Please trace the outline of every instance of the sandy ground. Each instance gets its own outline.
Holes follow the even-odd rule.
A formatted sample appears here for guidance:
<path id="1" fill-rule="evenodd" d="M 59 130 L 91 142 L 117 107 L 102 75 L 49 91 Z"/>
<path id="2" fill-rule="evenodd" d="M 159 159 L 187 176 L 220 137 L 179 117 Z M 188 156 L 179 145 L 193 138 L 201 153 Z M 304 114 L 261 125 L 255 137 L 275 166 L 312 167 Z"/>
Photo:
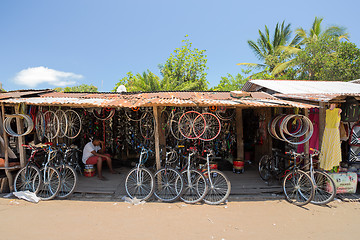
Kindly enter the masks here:
<path id="1" fill-rule="evenodd" d="M 309 204 L 301 208 L 292 205 L 283 200 L 259 201 L 233 201 L 221 206 L 195 205 L 187 205 L 180 202 L 168 204 L 151 202 L 135 206 L 128 203 L 101 200 L 97 201 L 54 200 L 35 204 L 15 199 L 8 199 L 0 198 L 0 239 L 130 239 L 139 239 L 143 240 L 154 239 L 220 239 L 341 239 L 360 239 L 360 203 L 348 203 L 335 201 L 324 207 Z"/>

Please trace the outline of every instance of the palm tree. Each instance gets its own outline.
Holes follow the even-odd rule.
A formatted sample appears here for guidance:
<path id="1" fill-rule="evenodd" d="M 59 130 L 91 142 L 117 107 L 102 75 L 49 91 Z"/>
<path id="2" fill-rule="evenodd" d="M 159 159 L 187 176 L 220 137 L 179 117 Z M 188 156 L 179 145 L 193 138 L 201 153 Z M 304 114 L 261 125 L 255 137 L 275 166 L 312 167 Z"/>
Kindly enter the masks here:
<path id="1" fill-rule="evenodd" d="M 294 57 L 303 49 L 309 44 L 318 40 L 325 37 L 335 37 L 340 40 L 345 39 L 349 41 L 349 34 L 345 32 L 345 28 L 336 26 L 331 26 L 322 31 L 322 27 L 321 25 L 323 18 L 316 17 L 309 32 L 306 32 L 303 28 L 299 28 L 295 31 L 297 38 L 301 39 L 297 47 L 291 46 L 282 46 L 278 49 L 286 54 L 286 55 Z M 294 58 L 287 61 L 278 63 L 272 70 L 272 74 L 275 75 L 281 72 L 294 65 Z"/>
<path id="2" fill-rule="evenodd" d="M 140 91 L 145 92 L 159 91 L 161 90 L 160 81 L 161 83 L 160 78 L 150 71 L 148 69 L 146 73 L 145 70 L 142 74 L 138 73 L 135 75 L 130 74 L 127 86 L 128 91 L 131 92 L 136 92 Z"/>
<path id="3" fill-rule="evenodd" d="M 297 47 L 300 40 L 301 39 L 297 36 L 290 41 L 291 33 L 291 24 L 285 25 L 285 20 L 281 24 L 277 23 L 275 29 L 273 37 L 271 38 L 268 27 L 265 24 L 265 30 L 264 34 L 259 28 L 259 36 L 260 36 L 256 42 L 249 40 L 247 41 L 249 46 L 253 51 L 259 60 L 263 61 L 263 64 L 253 63 L 240 63 L 236 65 L 245 65 L 250 67 L 263 68 L 269 67 L 267 69 L 271 71 L 278 63 L 283 61 L 283 58 L 286 58 L 286 56 L 281 56 L 282 52 L 278 47 L 285 46 Z"/>

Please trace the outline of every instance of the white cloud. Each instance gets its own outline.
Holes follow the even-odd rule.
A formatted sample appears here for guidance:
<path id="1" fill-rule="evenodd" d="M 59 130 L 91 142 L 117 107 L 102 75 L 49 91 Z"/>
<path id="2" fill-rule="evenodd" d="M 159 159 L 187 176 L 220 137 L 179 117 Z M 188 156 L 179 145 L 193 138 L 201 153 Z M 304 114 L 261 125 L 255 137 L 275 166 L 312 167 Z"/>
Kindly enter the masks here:
<path id="1" fill-rule="evenodd" d="M 14 79 L 15 83 L 28 87 L 32 88 L 42 84 L 47 84 L 58 87 L 62 87 L 75 84 L 77 82 L 74 80 L 83 78 L 83 75 L 76 74 L 69 72 L 65 72 L 59 71 L 45 67 L 41 66 L 39 67 L 29 68 L 22 70 L 15 75 Z"/>

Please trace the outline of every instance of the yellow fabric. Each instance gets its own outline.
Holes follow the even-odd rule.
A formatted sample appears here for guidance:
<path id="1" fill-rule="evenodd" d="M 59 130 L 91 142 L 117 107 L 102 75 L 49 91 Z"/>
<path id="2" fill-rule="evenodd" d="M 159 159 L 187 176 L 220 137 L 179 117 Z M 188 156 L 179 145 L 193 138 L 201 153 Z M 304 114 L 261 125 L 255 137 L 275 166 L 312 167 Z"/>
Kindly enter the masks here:
<path id="1" fill-rule="evenodd" d="M 335 108 L 332 110 L 326 110 L 326 122 L 321 149 L 320 162 L 320 168 L 327 170 L 331 170 L 334 166 L 338 166 L 341 161 L 341 150 L 340 133 L 339 129 L 340 119 L 339 108 Z"/>

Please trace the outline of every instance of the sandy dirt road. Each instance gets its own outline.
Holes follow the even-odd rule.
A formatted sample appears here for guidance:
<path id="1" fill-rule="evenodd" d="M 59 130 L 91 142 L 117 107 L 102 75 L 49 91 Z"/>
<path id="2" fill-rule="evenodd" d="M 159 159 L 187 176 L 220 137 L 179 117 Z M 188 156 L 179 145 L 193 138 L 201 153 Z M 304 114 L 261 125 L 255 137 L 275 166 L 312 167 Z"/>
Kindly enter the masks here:
<path id="1" fill-rule="evenodd" d="M 221 206 L 195 205 L 187 205 L 180 202 L 168 204 L 151 202 L 135 206 L 124 202 L 56 200 L 35 204 L 19 200 L 1 198 L 0 203 L 0 239 L 4 240 L 13 239 L 103 239 L 139 239 L 144 240 L 155 239 L 159 240 L 166 239 L 220 239 L 312 239 L 360 239 L 360 203 L 348 203 L 335 201 L 324 207 L 309 204 L 302 208 L 294 206 L 283 200 L 259 201 L 233 201 Z"/>

